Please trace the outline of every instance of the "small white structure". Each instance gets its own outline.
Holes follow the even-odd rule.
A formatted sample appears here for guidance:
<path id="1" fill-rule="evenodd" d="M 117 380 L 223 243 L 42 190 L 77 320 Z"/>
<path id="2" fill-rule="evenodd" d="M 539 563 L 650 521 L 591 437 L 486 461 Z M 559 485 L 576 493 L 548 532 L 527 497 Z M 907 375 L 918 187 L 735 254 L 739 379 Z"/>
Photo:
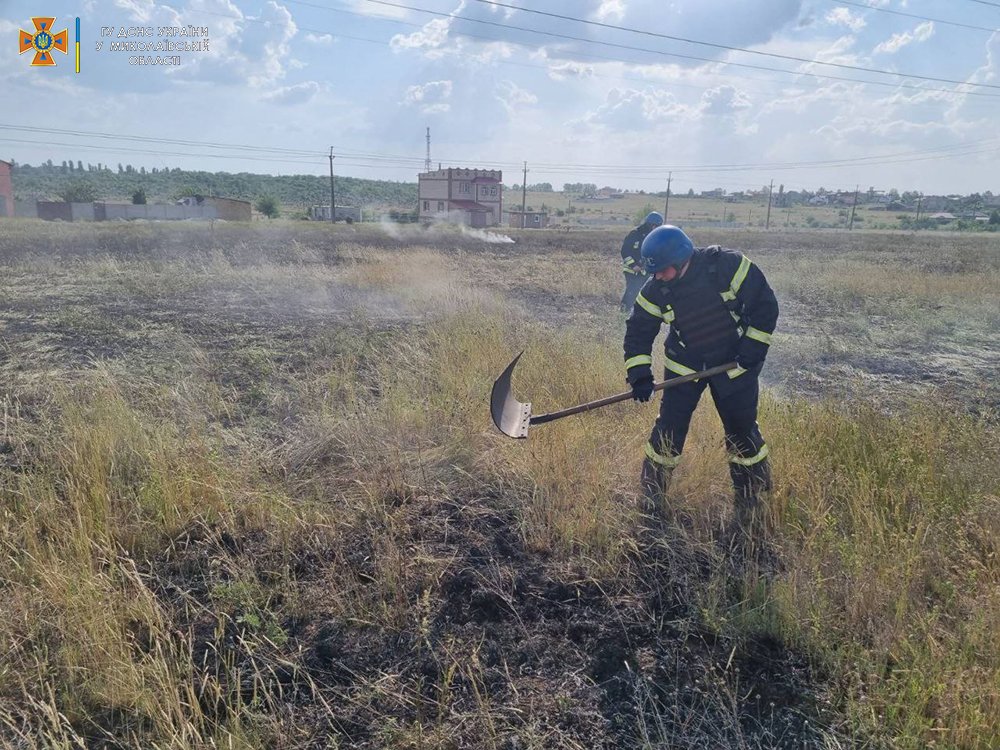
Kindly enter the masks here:
<path id="1" fill-rule="evenodd" d="M 500 223 L 502 212 L 502 171 L 456 168 L 449 168 L 418 174 L 418 214 L 421 221 L 443 220 L 477 228 L 495 226 Z"/>
<path id="2" fill-rule="evenodd" d="M 357 222 L 361 222 L 361 208 L 352 206 L 341 206 L 337 205 L 335 211 L 336 221 Z M 308 213 L 310 220 L 330 222 L 330 205 L 311 206 Z"/>

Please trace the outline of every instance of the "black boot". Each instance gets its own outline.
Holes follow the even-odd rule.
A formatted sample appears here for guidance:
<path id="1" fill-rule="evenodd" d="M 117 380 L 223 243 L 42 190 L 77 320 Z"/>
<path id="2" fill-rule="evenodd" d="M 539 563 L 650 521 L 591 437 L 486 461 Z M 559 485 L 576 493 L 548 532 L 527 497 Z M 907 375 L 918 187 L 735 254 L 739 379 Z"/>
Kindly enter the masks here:
<path id="1" fill-rule="evenodd" d="M 667 494 L 671 482 L 672 468 L 663 466 L 646 457 L 642 465 L 640 481 L 643 514 L 660 522 L 666 518 L 668 509 Z"/>
<path id="2" fill-rule="evenodd" d="M 772 488 L 771 474 L 769 462 L 767 457 L 751 467 L 731 462 L 730 469 L 734 490 L 734 516 L 730 531 L 728 543 L 736 555 L 752 559 L 762 559 L 768 555 L 770 533 L 768 519 L 768 494 Z"/>

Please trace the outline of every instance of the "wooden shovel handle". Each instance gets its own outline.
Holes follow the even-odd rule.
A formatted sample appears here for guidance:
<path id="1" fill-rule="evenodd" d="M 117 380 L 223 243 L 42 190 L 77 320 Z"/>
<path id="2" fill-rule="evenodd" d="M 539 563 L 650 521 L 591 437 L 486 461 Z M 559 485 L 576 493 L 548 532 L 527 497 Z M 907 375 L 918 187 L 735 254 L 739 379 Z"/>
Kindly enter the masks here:
<path id="1" fill-rule="evenodd" d="M 568 416 L 588 411 L 632 398 L 632 390 L 616 395 L 553 412 L 530 417 L 529 424 L 533 425 L 553 421 Z M 714 376 L 733 369 L 738 366 L 736 362 L 731 362 L 708 369 L 655 383 L 652 390 L 657 391 L 676 386 L 690 381 Z"/>

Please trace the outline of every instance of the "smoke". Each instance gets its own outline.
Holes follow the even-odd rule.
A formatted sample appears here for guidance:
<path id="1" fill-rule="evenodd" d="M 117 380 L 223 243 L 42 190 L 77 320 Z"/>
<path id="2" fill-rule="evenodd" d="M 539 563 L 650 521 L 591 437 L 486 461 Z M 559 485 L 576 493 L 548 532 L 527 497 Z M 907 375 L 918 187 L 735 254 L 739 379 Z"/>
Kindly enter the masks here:
<path id="1" fill-rule="evenodd" d="M 479 229 L 470 228 L 463 226 L 459 226 L 459 229 L 463 235 L 475 238 L 491 244 L 514 244 L 515 240 L 505 235 L 492 233 Z"/>
<path id="2" fill-rule="evenodd" d="M 401 226 L 384 215 L 380 217 L 379 228 L 390 237 L 395 240 L 402 240 L 403 236 L 401 230 Z"/>
<path id="3" fill-rule="evenodd" d="M 434 238 L 447 239 L 449 234 L 459 233 L 464 236 L 491 244 L 516 244 L 515 240 L 506 235 L 487 231 L 440 219 L 435 219 L 429 226 L 397 223 L 387 216 L 383 215 L 380 219 L 379 224 L 380 230 L 393 239 L 399 241 L 425 238 L 429 235 Z"/>

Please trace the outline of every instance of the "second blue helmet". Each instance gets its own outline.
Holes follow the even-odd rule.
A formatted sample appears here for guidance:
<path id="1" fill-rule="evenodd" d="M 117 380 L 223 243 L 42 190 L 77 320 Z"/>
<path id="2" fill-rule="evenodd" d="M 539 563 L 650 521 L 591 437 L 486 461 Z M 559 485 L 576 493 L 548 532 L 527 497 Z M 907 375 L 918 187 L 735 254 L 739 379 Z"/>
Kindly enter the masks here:
<path id="1" fill-rule="evenodd" d="M 644 224 L 650 225 L 656 227 L 663 225 L 664 221 L 663 216 L 659 212 L 653 211 L 646 216 L 644 220 Z"/>
<path id="2" fill-rule="evenodd" d="M 679 271 L 694 253 L 694 245 L 688 236 L 678 227 L 671 225 L 663 225 L 652 230 L 643 241 L 641 247 L 641 254 L 643 266 L 647 273 L 655 273 L 672 266 Z"/>

